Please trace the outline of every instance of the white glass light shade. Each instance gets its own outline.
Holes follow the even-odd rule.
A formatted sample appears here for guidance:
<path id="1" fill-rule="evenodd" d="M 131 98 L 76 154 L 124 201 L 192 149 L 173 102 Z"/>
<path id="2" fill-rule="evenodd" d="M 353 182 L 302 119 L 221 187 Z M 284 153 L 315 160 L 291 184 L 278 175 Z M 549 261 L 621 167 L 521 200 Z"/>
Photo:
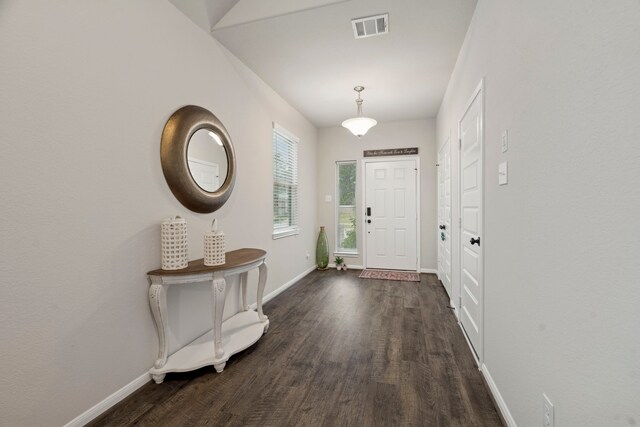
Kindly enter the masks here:
<path id="1" fill-rule="evenodd" d="M 364 117 L 357 117 L 355 118 L 348 119 L 342 122 L 342 126 L 349 130 L 358 137 L 365 135 L 368 131 L 371 128 L 377 124 L 377 122 L 375 119 Z"/>

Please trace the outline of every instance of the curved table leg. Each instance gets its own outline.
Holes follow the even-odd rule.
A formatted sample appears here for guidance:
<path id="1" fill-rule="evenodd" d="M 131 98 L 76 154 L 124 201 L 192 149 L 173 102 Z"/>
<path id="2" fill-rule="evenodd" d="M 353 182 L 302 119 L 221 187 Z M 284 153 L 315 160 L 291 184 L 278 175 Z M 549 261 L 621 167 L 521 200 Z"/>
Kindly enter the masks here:
<path id="1" fill-rule="evenodd" d="M 166 375 L 167 374 L 152 374 L 151 376 L 155 383 L 157 384 L 161 384 L 163 381 Z"/>
<path id="2" fill-rule="evenodd" d="M 158 369 L 163 367 L 166 364 L 168 355 L 168 341 L 166 338 L 166 332 L 168 327 L 167 320 L 167 307 L 166 292 L 169 285 L 165 285 L 154 283 L 149 287 L 149 300 L 158 338 L 158 356 L 154 364 L 154 368 Z M 154 376 L 154 380 L 159 384 L 165 377 L 159 375 Z"/>
<path id="3" fill-rule="evenodd" d="M 266 263 L 262 263 L 259 267 L 259 279 L 257 293 L 257 309 L 260 322 L 266 323 L 264 330 L 265 334 L 267 332 L 269 323 L 268 322 L 268 317 L 263 313 L 263 309 L 262 305 L 263 301 L 263 295 L 266 284 L 267 278 L 268 269 Z"/>
<path id="4" fill-rule="evenodd" d="M 248 272 L 243 272 L 245 273 L 241 273 L 240 277 L 241 283 L 241 290 L 242 294 L 241 301 L 242 306 L 241 309 L 243 311 L 247 311 L 249 310 L 249 306 L 247 300 L 247 288 L 248 276 Z"/>
<path id="5" fill-rule="evenodd" d="M 213 302 L 213 323 L 214 345 L 214 356 L 217 360 L 224 356 L 224 349 L 222 343 L 222 332 L 221 334 L 223 314 L 225 301 L 226 282 L 223 276 L 222 275 L 214 277 L 212 284 Z M 214 366 L 218 372 L 221 372 L 224 367 L 224 363 L 222 363 Z"/>

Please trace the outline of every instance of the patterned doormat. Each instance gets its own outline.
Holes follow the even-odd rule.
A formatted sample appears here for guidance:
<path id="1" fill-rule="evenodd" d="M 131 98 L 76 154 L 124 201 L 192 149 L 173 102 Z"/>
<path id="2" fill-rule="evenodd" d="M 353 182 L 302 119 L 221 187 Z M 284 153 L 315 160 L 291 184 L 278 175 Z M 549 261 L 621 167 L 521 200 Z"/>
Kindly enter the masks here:
<path id="1" fill-rule="evenodd" d="M 390 270 L 364 269 L 358 278 L 379 279 L 384 280 L 403 281 L 420 282 L 420 277 L 419 273 L 408 271 Z"/>

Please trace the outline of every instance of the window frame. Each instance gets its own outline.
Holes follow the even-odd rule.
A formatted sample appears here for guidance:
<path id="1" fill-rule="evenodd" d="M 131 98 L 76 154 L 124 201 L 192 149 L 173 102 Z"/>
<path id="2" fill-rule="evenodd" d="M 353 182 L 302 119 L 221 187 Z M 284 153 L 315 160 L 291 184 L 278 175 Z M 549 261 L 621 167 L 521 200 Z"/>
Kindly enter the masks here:
<path id="1" fill-rule="evenodd" d="M 272 192 L 271 196 L 272 202 L 272 239 L 277 239 L 300 234 L 299 219 L 299 176 L 298 172 L 299 158 L 299 149 L 300 139 L 292 133 L 273 121 L 272 134 L 272 150 L 271 154 L 272 172 Z M 275 169 L 274 165 L 275 161 L 273 150 L 275 145 L 277 135 L 293 143 L 295 147 L 295 172 L 293 178 L 294 182 L 290 184 L 290 187 L 295 188 L 295 203 L 290 203 L 289 218 L 290 216 L 290 223 L 287 227 L 276 227 L 274 210 L 275 210 L 274 198 L 275 194 L 274 191 L 276 183 Z M 296 211 L 291 212 L 291 208 Z M 291 221 L 295 222 L 291 225 Z"/>
<path id="2" fill-rule="evenodd" d="M 358 160 L 341 160 L 335 162 L 335 180 L 334 229 L 334 238 L 335 242 L 334 247 L 334 255 L 350 257 L 355 257 L 359 256 L 357 233 L 358 225 L 357 216 L 357 189 L 358 175 L 357 171 L 358 167 Z M 339 247 L 339 222 L 340 208 L 343 207 L 353 207 L 356 220 L 355 231 L 356 229 L 356 246 L 353 251 L 345 250 Z M 354 164 L 356 169 L 355 171 L 354 192 L 354 205 L 340 205 L 340 166 L 346 164 Z"/>

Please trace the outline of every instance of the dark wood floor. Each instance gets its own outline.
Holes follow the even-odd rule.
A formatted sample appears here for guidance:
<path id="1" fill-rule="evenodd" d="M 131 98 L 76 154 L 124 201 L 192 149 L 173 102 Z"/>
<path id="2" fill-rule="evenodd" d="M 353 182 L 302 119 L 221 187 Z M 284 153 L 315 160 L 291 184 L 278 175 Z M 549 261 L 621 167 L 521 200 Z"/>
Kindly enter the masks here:
<path id="1" fill-rule="evenodd" d="M 340 272 L 329 270 L 313 273 L 264 306 L 270 320 L 270 330 L 252 348 L 232 357 L 220 375 L 211 367 L 184 374 L 168 374 L 163 384 L 149 383 L 93 422 L 93 426 L 194 426 L 198 425 L 273 426 L 502 426 L 501 422 L 455 318 L 448 308 L 448 298 L 435 276 L 422 274 L 421 282 L 397 282 L 357 278 L 359 271 Z"/>

